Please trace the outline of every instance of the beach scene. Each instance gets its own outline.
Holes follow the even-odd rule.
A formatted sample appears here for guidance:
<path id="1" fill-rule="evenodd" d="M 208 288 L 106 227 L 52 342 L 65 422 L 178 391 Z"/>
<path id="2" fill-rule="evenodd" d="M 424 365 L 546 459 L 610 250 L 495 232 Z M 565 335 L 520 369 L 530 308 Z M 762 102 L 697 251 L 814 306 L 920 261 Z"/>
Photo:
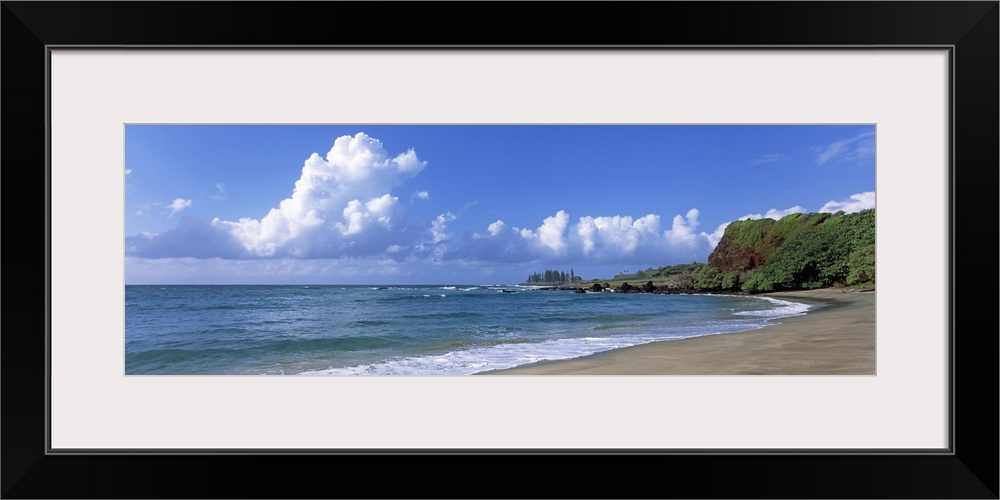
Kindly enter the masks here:
<path id="1" fill-rule="evenodd" d="M 125 197 L 124 374 L 128 376 L 179 375 L 421 376 L 516 375 L 876 375 L 875 125 L 566 125 L 126 125 L 123 182 Z"/>

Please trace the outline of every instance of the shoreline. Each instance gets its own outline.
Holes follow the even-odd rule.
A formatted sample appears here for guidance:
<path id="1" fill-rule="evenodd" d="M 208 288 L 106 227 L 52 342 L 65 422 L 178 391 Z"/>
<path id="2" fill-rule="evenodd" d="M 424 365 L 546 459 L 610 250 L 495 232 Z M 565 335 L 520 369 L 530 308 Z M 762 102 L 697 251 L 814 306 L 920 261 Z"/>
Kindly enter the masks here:
<path id="1" fill-rule="evenodd" d="M 642 344 L 566 360 L 544 361 L 507 369 L 481 372 L 476 375 L 739 375 L 762 374 L 801 375 L 876 375 L 876 292 L 828 288 L 815 290 L 765 293 L 760 295 L 810 304 L 815 307 L 805 315 L 775 319 L 771 324 L 761 329 Z"/>

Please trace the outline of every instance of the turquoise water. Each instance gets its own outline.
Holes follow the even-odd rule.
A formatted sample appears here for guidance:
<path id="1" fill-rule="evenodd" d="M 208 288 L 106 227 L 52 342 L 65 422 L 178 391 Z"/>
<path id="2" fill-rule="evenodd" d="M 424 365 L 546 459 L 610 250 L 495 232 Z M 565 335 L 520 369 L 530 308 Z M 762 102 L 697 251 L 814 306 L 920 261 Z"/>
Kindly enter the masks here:
<path id="1" fill-rule="evenodd" d="M 654 341 L 758 329 L 771 319 L 804 314 L 810 306 L 766 297 L 590 293 L 584 294 L 516 286 L 479 285 L 387 286 L 183 286 L 129 285 L 125 287 L 125 374 L 216 374 L 239 375 L 280 374 L 332 375 L 364 374 L 383 375 L 461 375 L 511 367 L 543 360 L 566 359 Z"/>

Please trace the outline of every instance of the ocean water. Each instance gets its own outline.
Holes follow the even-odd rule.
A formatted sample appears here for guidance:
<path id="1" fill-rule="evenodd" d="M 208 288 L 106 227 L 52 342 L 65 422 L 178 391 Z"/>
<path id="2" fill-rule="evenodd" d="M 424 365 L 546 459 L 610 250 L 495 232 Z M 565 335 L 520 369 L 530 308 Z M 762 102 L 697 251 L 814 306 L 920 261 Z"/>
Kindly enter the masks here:
<path id="1" fill-rule="evenodd" d="M 806 314 L 809 305 L 757 296 L 666 295 L 594 293 L 581 294 L 517 286 L 482 285 L 450 286 L 269 286 L 265 285 L 211 286 L 126 285 L 125 290 L 125 374 L 326 375 L 464 375 L 548 360 L 566 359 L 648 342 L 759 329 L 773 319 Z"/>

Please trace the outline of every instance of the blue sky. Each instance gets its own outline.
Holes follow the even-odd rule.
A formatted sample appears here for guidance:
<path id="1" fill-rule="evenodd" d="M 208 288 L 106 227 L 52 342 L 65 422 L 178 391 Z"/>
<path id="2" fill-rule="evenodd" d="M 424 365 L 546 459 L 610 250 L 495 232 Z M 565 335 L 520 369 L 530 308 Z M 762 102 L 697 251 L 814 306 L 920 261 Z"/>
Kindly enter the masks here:
<path id="1" fill-rule="evenodd" d="M 830 125 L 786 126 L 568 125 L 398 125 L 386 126 L 126 125 L 125 130 L 125 283 L 450 284 L 516 283 L 548 268 L 570 270 L 585 278 L 609 277 L 621 271 L 706 260 L 729 222 L 743 218 L 780 217 L 794 212 L 855 211 L 875 206 L 875 126 Z"/>

